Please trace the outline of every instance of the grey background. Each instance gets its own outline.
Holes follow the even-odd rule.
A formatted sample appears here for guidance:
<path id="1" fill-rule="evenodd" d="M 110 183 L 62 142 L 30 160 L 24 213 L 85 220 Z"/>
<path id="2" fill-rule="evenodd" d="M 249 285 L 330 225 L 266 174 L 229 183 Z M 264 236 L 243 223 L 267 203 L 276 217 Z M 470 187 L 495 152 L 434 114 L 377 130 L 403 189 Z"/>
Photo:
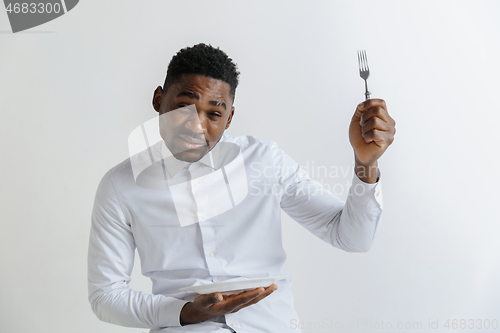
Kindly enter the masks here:
<path id="1" fill-rule="evenodd" d="M 397 125 L 396 140 L 380 161 L 385 205 L 380 233 L 370 253 L 350 254 L 332 248 L 283 215 L 284 242 L 289 258 L 285 268 L 294 278 L 295 306 L 304 325 L 325 320 L 342 323 L 354 320 L 398 323 L 439 321 L 441 330 L 424 329 L 419 332 L 448 331 L 442 327 L 446 319 L 500 319 L 499 213 L 498 206 L 498 104 L 499 4 L 493 1 L 284 1 L 86 1 L 81 2 L 70 13 L 29 31 L 12 35 L 5 11 L 0 10 L 0 123 L 1 143 L 0 332 L 147 332 L 100 322 L 91 311 L 86 291 L 86 261 L 91 212 L 96 186 L 106 171 L 127 157 L 127 137 L 133 129 L 156 114 L 150 105 L 154 88 L 162 84 L 170 57 L 180 48 L 202 42 L 222 47 L 238 64 L 242 75 L 235 102 L 236 111 L 229 135 L 251 134 L 277 141 L 283 149 L 329 187 L 337 186 L 339 196 L 345 199 L 352 172 L 336 177 L 319 174 L 318 166 L 350 170 L 354 161 L 346 130 L 357 103 L 363 101 L 363 81 L 358 77 L 356 50 L 366 48 L 372 75 L 369 82 L 373 97 L 384 98 Z M 141 276 L 137 262 L 131 287 L 149 292 L 151 283 Z M 374 328 L 359 327 L 348 332 L 374 332 Z M 304 332 L 334 332 L 330 329 L 304 329 Z"/>

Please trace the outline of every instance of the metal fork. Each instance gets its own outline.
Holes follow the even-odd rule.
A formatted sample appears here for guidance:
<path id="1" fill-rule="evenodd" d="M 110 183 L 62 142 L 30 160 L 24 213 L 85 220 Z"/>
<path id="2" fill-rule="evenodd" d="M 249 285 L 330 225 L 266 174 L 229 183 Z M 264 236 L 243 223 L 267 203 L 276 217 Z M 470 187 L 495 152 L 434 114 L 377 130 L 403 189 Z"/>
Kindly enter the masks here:
<path id="1" fill-rule="evenodd" d="M 358 60 L 360 76 L 365 82 L 365 96 L 366 100 L 370 99 L 371 94 L 368 89 L 367 84 L 367 80 L 370 74 L 367 59 L 365 50 L 360 50 L 362 51 L 358 51 Z"/>

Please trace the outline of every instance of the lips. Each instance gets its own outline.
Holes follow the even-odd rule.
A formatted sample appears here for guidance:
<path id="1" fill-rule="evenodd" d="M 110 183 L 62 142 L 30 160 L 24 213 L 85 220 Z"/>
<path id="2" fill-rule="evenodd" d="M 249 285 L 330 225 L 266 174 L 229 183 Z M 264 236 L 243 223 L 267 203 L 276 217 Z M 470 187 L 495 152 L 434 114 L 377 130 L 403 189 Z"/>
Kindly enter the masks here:
<path id="1" fill-rule="evenodd" d="M 180 134 L 179 137 L 180 138 L 179 142 L 185 147 L 189 149 L 198 149 L 204 146 L 206 146 L 206 142 L 203 140 L 196 139 L 187 135 L 183 134 Z"/>

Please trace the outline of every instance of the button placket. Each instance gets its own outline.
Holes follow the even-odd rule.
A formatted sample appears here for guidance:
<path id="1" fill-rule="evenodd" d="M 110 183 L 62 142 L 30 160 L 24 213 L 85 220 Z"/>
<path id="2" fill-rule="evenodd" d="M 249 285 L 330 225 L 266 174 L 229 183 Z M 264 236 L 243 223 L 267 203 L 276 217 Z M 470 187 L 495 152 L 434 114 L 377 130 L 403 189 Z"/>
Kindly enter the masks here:
<path id="1" fill-rule="evenodd" d="M 227 326 L 228 325 L 234 329 L 239 332 L 242 331 L 238 328 L 240 328 L 239 321 L 239 313 L 237 312 L 233 313 L 225 314 Z"/>
<path id="2" fill-rule="evenodd" d="M 221 171 L 211 170 L 209 174 L 205 168 L 211 168 L 195 162 L 190 169 L 192 177 L 190 183 L 192 192 L 198 207 L 197 213 L 202 240 L 202 244 L 206 262 L 212 282 L 217 283 L 223 281 L 227 274 L 223 268 L 224 260 L 217 256 L 217 249 L 216 234 L 217 230 L 220 226 L 219 215 L 227 210 L 232 208 L 231 204 L 231 200 L 227 192 L 227 186 Z M 215 207 L 212 202 L 215 199 L 210 195 L 210 191 L 216 191 L 218 195 L 216 200 L 224 200 Z M 227 195 L 220 195 L 224 193 Z"/>
<path id="3" fill-rule="evenodd" d="M 218 259 L 216 257 L 216 248 L 215 233 L 215 229 L 213 225 L 211 225 L 210 221 L 206 221 L 206 222 L 198 224 L 201 233 L 203 246 L 203 250 L 205 255 L 205 259 L 210 275 L 214 278 L 211 280 L 214 280 L 216 276 L 220 274 L 219 266 L 217 263 Z"/>
<path id="4" fill-rule="evenodd" d="M 224 277 L 227 275 L 222 266 L 221 258 L 218 255 L 218 251 L 216 239 L 216 233 L 218 226 L 217 221 L 209 220 L 204 223 L 200 223 L 199 225 L 202 237 L 203 244 L 203 248 L 205 255 L 205 260 L 213 283 L 218 283 L 224 280 Z"/>

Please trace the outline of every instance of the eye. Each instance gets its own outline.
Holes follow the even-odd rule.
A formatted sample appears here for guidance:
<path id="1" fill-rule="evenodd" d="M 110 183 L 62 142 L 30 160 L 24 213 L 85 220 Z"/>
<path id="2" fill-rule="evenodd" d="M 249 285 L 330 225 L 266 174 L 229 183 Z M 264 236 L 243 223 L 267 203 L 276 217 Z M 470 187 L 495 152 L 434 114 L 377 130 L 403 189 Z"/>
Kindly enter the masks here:
<path id="1" fill-rule="evenodd" d="M 212 113 L 210 114 L 217 117 L 221 117 L 221 114 L 217 113 Z"/>

